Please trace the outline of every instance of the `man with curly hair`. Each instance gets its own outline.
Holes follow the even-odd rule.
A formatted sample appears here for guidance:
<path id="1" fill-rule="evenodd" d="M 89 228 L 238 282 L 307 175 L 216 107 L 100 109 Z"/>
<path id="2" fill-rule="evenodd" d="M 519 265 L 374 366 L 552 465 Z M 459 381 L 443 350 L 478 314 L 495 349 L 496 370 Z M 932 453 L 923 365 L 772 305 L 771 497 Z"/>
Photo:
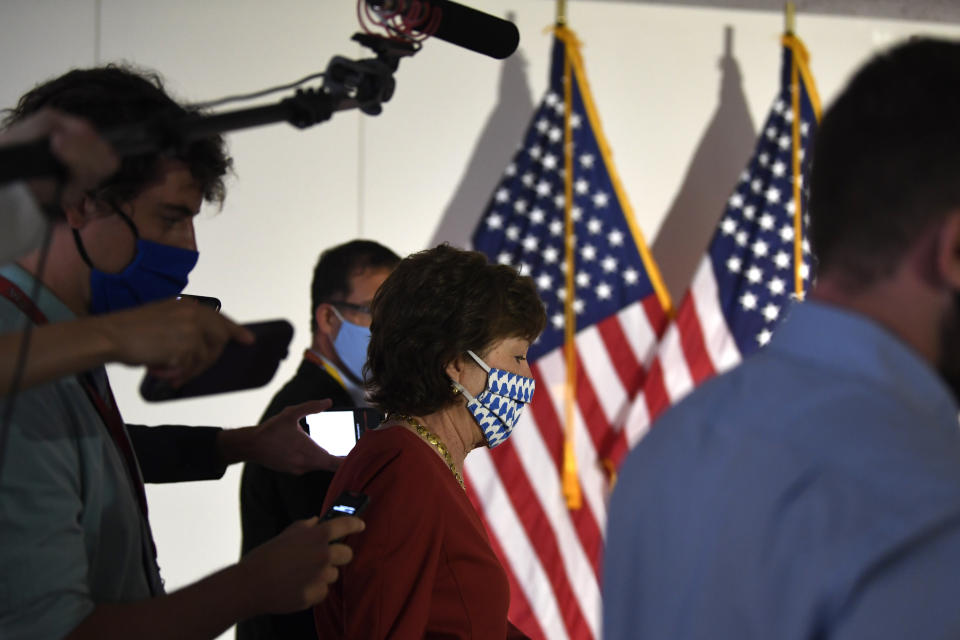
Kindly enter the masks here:
<path id="1" fill-rule="evenodd" d="M 327 408 L 326 402 L 297 406 L 256 427 L 228 430 L 180 427 L 128 428 L 117 409 L 105 371 L 102 366 L 25 389 L 15 397 L 0 472 L 0 638 L 213 638 L 239 620 L 260 613 L 300 610 L 322 599 L 339 566 L 350 559 L 349 547 L 327 543 L 363 527 L 357 518 L 318 525 L 316 519 L 299 522 L 240 562 L 176 592 L 166 595 L 156 561 L 143 482 L 220 477 L 229 463 L 250 459 L 285 471 L 300 472 L 336 463 L 298 428 L 299 416 Z M 223 178 L 231 165 L 222 138 L 215 136 L 185 144 L 167 153 L 145 153 L 123 158 L 117 172 L 106 182 L 63 208 L 63 220 L 54 226 L 46 261 L 39 249 L 0 269 L 0 332 L 18 331 L 27 319 L 40 326 L 137 308 L 178 295 L 198 257 L 193 220 L 204 201 L 222 203 L 225 193 Z M 46 108 L 88 119 L 99 131 L 190 113 L 167 95 L 158 77 L 115 66 L 71 71 L 28 92 L 5 120 L 8 127 Z M 212 337 L 211 350 L 220 348 L 228 337 L 244 337 L 210 311 L 188 303 L 170 302 L 207 323 L 221 323 L 220 337 Z M 164 373 L 175 379 L 191 362 L 173 362 Z"/>

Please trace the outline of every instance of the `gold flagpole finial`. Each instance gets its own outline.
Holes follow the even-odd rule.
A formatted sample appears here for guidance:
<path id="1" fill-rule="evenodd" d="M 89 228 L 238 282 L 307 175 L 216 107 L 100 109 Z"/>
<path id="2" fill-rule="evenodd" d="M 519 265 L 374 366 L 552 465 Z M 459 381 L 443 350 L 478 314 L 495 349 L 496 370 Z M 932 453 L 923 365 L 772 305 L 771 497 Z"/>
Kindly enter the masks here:
<path id="1" fill-rule="evenodd" d="M 566 26 L 566 0 L 556 0 L 556 26 Z"/>
<path id="2" fill-rule="evenodd" d="M 787 1 L 785 7 L 785 31 L 787 35 L 793 35 L 795 32 L 796 12 L 795 3 L 791 1 Z"/>

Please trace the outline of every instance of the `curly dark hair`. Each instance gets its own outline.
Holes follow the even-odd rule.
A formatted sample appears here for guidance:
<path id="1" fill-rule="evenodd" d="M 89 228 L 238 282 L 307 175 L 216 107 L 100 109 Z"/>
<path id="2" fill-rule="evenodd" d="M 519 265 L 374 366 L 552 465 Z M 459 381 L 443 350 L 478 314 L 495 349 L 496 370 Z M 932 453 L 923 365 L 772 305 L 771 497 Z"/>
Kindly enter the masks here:
<path id="1" fill-rule="evenodd" d="M 144 123 L 163 117 L 180 117 L 197 114 L 197 110 L 180 105 L 167 94 L 160 76 L 153 72 L 139 70 L 130 66 L 110 64 L 102 67 L 73 70 L 37 86 L 22 96 L 14 108 L 5 110 L 2 126 L 6 127 L 48 107 L 87 119 L 98 131 L 105 132 L 125 126 Z M 188 143 L 171 154 L 150 153 L 123 157 L 119 170 L 98 189 L 95 195 L 119 201 L 127 201 L 135 197 L 155 178 L 161 158 L 172 158 L 183 162 L 199 185 L 205 200 L 222 205 L 226 192 L 223 178 L 233 165 L 221 136 L 215 135 Z"/>
<path id="2" fill-rule="evenodd" d="M 401 261 L 377 292 L 373 300 L 371 334 L 365 373 L 371 401 L 382 410 L 424 416 L 455 403 L 445 368 L 453 359 L 469 350 L 482 355 L 499 340 L 516 337 L 533 341 L 545 327 L 546 315 L 533 281 L 507 266 L 490 264 L 482 253 L 457 249 L 445 244 L 412 255 Z"/>

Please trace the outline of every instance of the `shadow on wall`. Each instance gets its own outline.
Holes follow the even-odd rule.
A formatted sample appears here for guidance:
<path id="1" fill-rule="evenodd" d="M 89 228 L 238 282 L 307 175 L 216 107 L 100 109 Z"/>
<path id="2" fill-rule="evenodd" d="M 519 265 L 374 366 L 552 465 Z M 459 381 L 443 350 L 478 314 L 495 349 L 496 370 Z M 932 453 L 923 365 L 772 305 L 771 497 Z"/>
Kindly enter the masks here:
<path id="1" fill-rule="evenodd" d="M 497 103 L 482 131 L 466 169 L 430 241 L 431 247 L 443 242 L 460 247 L 468 247 L 471 235 L 503 172 L 522 140 L 524 129 L 532 114 L 534 107 L 527 79 L 527 60 L 520 49 L 502 64 Z M 513 21 L 514 15 L 508 14 L 507 19 Z"/>
<path id="2" fill-rule="evenodd" d="M 712 236 L 724 207 L 724 203 L 734 187 L 755 143 L 756 134 L 743 91 L 739 66 L 733 55 L 733 29 L 727 25 L 724 29 L 724 52 L 719 64 L 721 72 L 720 100 L 713 117 L 700 141 L 679 191 L 663 221 L 652 247 L 652 251 L 673 300 L 679 301 L 689 285 L 698 264 Z"/>

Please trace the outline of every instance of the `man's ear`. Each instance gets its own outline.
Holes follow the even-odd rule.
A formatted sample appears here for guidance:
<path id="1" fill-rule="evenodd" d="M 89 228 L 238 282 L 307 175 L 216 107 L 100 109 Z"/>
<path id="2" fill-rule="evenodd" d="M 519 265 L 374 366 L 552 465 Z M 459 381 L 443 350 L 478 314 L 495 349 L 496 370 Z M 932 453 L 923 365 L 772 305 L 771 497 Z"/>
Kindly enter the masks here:
<path id="1" fill-rule="evenodd" d="M 84 195 L 77 204 L 67 207 L 63 209 L 66 220 L 70 227 L 74 229 L 81 229 L 98 215 L 99 211 L 97 202 L 89 196 Z"/>
<path id="2" fill-rule="evenodd" d="M 936 257 L 938 274 L 943 284 L 955 290 L 960 292 L 960 209 L 948 215 L 941 227 L 938 236 Z"/>
<path id="3" fill-rule="evenodd" d="M 333 306 L 327 303 L 320 303 L 315 310 L 315 320 L 318 332 L 333 340 L 341 324 L 341 321 L 333 310 Z"/>

